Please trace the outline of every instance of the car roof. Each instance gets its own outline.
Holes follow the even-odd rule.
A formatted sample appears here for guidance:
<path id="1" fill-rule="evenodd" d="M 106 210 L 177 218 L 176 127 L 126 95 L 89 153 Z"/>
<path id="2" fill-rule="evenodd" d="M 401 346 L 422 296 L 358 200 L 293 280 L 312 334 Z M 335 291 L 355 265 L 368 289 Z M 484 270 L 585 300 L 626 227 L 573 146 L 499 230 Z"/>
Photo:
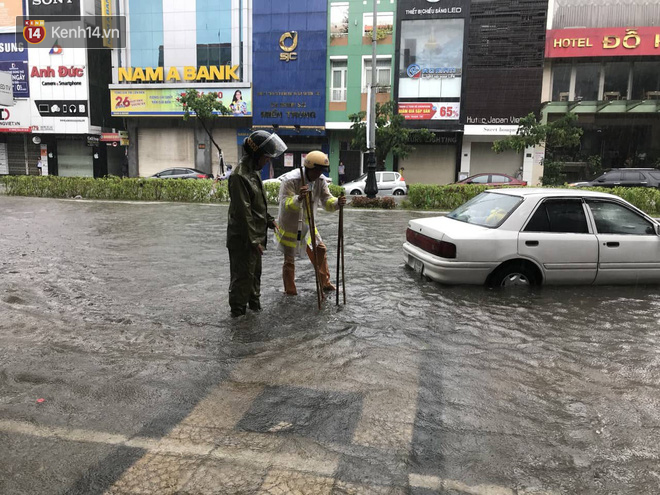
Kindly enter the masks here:
<path id="1" fill-rule="evenodd" d="M 629 168 L 625 167 L 623 168 L 614 168 L 608 169 L 604 172 L 613 171 L 658 171 L 658 169 L 654 168 Z"/>
<path id="2" fill-rule="evenodd" d="M 528 197 L 536 196 L 553 197 L 604 197 L 621 199 L 616 196 L 611 194 L 577 189 L 549 188 L 531 188 L 525 187 L 523 188 L 506 188 L 490 189 L 486 192 L 517 196 Z"/>

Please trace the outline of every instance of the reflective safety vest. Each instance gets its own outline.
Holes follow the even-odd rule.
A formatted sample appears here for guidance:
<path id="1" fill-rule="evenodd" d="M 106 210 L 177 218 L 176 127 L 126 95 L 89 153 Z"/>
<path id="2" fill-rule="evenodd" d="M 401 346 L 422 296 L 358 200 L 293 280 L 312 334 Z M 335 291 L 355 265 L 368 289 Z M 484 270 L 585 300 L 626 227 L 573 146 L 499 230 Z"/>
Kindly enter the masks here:
<path id="1" fill-rule="evenodd" d="M 275 232 L 274 238 L 279 250 L 286 255 L 301 255 L 306 245 L 311 245 L 311 239 L 307 217 L 302 203 L 297 200 L 302 186 L 301 169 L 297 168 L 281 177 L 279 200 L 278 228 Z M 331 194 L 325 177 L 322 176 L 312 183 L 305 182 L 311 189 L 311 206 L 314 212 L 321 204 L 326 211 L 333 212 L 338 209 L 338 199 Z M 315 234 L 317 243 L 323 242 L 317 228 Z M 303 221 L 299 223 L 301 212 Z"/>

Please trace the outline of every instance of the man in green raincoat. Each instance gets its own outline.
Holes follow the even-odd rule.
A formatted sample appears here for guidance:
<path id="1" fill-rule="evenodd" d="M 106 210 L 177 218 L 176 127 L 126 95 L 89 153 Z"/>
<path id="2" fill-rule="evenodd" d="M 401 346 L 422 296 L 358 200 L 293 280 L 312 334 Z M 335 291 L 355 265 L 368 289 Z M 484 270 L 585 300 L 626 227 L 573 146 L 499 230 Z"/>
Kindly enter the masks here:
<path id="1" fill-rule="evenodd" d="M 244 155 L 239 164 L 229 177 L 228 186 L 230 201 L 227 235 L 227 247 L 229 251 L 231 280 L 229 290 L 229 302 L 232 317 L 245 316 L 247 307 L 255 311 L 260 310 L 260 283 L 262 267 L 262 256 L 266 248 L 267 228 L 274 229 L 276 225 L 273 217 L 268 213 L 265 194 L 259 172 L 268 163 L 271 158 L 279 156 L 286 150 L 286 144 L 275 134 L 260 130 L 252 133 L 243 143 Z"/>

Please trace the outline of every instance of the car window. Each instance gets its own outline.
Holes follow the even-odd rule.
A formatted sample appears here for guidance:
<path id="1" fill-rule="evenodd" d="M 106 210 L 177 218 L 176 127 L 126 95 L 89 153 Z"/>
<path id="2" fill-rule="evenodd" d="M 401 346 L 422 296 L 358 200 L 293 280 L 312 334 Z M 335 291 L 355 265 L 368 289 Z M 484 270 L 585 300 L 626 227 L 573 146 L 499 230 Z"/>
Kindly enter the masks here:
<path id="1" fill-rule="evenodd" d="M 621 180 L 621 173 L 619 172 L 608 172 L 602 176 L 597 180 L 601 181 L 602 180 L 610 182 L 613 181 L 617 181 Z"/>
<path id="2" fill-rule="evenodd" d="M 588 233 L 588 225 L 582 202 L 581 200 L 573 200 L 560 199 L 556 200 L 545 200 L 537 209 L 523 231 L 530 232 L 574 233 Z"/>
<path id="3" fill-rule="evenodd" d="M 382 174 L 382 181 L 385 182 L 391 182 L 395 180 L 395 176 L 394 173 L 390 172 L 385 172 L 383 173 Z"/>
<path id="4" fill-rule="evenodd" d="M 507 217 L 523 200 L 522 197 L 509 195 L 484 192 L 475 197 L 447 215 L 450 218 L 467 223 L 494 228 L 499 226 Z"/>
<path id="5" fill-rule="evenodd" d="M 490 182 L 488 180 L 489 176 L 487 175 L 480 175 L 482 176 L 478 176 L 471 178 L 473 179 L 468 179 L 473 183 L 480 184 L 484 183 L 483 184 Z"/>
<path id="6" fill-rule="evenodd" d="M 649 172 L 648 174 L 654 179 L 659 180 L 660 180 L 660 172 Z"/>
<path id="7" fill-rule="evenodd" d="M 653 225 L 646 219 L 637 213 L 619 204 L 610 202 L 590 200 L 588 204 L 594 217 L 598 233 L 605 234 L 651 235 L 655 235 Z"/>
<path id="8" fill-rule="evenodd" d="M 628 181 L 633 181 L 642 180 L 644 179 L 643 175 L 639 172 L 624 172 L 623 175 L 623 180 Z"/>
<path id="9" fill-rule="evenodd" d="M 492 175 L 491 181 L 489 182 L 496 183 L 507 183 L 511 181 L 512 180 L 508 177 L 503 175 Z"/>
<path id="10" fill-rule="evenodd" d="M 189 174 L 188 170 L 186 169 L 179 168 L 175 168 L 173 174 L 174 175 L 185 175 Z"/>
<path id="11" fill-rule="evenodd" d="M 161 177 L 166 176 L 171 176 L 173 173 L 174 169 L 168 169 L 163 171 L 162 171 L 157 174 L 161 176 Z"/>

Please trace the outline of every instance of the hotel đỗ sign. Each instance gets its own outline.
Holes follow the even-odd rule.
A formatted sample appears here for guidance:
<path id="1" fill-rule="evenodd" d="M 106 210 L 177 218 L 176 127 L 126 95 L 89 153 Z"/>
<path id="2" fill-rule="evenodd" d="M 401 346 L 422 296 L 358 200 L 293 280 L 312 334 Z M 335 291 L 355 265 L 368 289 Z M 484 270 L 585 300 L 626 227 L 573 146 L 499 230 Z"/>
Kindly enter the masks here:
<path id="1" fill-rule="evenodd" d="M 652 27 L 600 28 L 577 28 L 548 30 L 546 34 L 546 49 L 546 58 L 604 57 L 615 56 L 645 56 L 660 55 L 660 26 Z"/>

